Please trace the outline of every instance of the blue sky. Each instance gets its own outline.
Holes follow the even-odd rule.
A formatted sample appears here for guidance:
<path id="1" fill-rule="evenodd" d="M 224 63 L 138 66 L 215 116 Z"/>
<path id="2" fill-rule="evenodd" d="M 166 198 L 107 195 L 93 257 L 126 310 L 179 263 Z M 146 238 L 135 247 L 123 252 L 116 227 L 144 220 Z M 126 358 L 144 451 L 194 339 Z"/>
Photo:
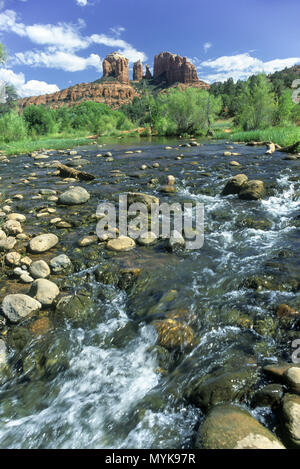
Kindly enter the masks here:
<path id="1" fill-rule="evenodd" d="M 13 82 L 22 97 L 55 91 L 77 83 L 93 81 L 102 76 L 102 61 L 108 53 L 117 50 L 129 59 L 131 68 L 134 61 L 140 59 L 152 67 L 154 55 L 162 51 L 168 51 L 188 57 L 196 65 L 199 78 L 209 82 L 228 79 L 231 75 L 235 80 L 263 71 L 270 73 L 300 62 L 299 18 L 300 14 L 300 0 L 117 0 L 0 0 L 0 41 L 6 45 L 10 55 L 10 60 L 5 68 L 0 69 L 0 80 Z"/>

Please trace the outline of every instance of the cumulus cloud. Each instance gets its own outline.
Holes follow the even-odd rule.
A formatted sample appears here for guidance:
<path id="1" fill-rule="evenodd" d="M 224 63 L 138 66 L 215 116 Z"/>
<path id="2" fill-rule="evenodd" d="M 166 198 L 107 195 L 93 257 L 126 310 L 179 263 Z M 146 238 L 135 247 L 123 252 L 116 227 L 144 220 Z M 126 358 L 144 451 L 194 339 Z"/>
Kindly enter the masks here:
<path id="1" fill-rule="evenodd" d="M 281 70 L 287 67 L 290 67 L 300 62 L 300 57 L 287 58 L 283 59 L 276 59 L 265 62 L 257 58 L 252 56 L 248 53 L 241 54 L 237 54 L 232 56 L 222 56 L 215 59 L 211 59 L 206 61 L 202 61 L 198 68 L 203 78 L 210 82 L 219 81 L 224 81 L 231 77 L 236 81 L 240 79 L 245 80 L 251 75 L 264 72 L 268 74 Z M 204 71 L 205 68 L 211 70 L 211 73 Z"/>
<path id="2" fill-rule="evenodd" d="M 88 5 L 88 1 L 86 0 L 76 0 L 77 5 L 83 7 Z"/>
<path id="3" fill-rule="evenodd" d="M 35 44 L 43 47 L 43 50 L 34 50 L 16 53 L 12 59 L 12 63 L 39 67 L 55 68 L 71 72 L 82 71 L 89 67 L 93 67 L 99 72 L 102 68 L 99 55 L 93 54 L 85 58 L 74 53 L 80 50 L 85 49 L 95 44 L 104 46 L 110 48 L 117 48 L 119 52 L 129 59 L 131 63 L 138 60 L 145 61 L 147 58 L 144 52 L 138 51 L 129 43 L 121 39 L 120 36 L 125 30 L 122 26 L 118 26 L 111 28 L 111 35 L 100 34 L 95 34 L 91 36 L 84 36 L 81 31 L 86 25 L 84 21 L 79 19 L 76 24 L 62 23 L 54 24 L 40 24 L 26 25 L 20 21 L 15 11 L 11 10 L 5 10 L 0 15 L 0 32 L 7 32 L 14 33 L 21 37 L 25 37 Z M 85 0 L 78 0 L 82 7 L 89 3 Z"/>
<path id="4" fill-rule="evenodd" d="M 35 96 L 43 94 L 53 93 L 59 90 L 58 86 L 54 84 L 49 84 L 44 81 L 32 80 L 26 82 L 25 75 L 22 73 L 15 73 L 12 69 L 2 68 L 0 70 L 0 81 L 10 84 L 14 86 L 19 96 L 22 97 Z"/>

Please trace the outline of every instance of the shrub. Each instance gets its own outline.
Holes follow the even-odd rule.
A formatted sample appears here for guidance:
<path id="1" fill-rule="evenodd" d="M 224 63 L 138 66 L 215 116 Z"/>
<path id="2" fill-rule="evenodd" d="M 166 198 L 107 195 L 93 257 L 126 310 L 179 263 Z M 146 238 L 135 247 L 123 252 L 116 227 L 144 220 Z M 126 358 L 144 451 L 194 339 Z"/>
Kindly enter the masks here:
<path id="1" fill-rule="evenodd" d="M 24 140 L 27 136 L 27 129 L 26 124 L 22 116 L 19 116 L 16 111 L 12 111 L 4 114 L 0 117 L 0 140 L 5 143 L 13 142 L 15 141 Z"/>

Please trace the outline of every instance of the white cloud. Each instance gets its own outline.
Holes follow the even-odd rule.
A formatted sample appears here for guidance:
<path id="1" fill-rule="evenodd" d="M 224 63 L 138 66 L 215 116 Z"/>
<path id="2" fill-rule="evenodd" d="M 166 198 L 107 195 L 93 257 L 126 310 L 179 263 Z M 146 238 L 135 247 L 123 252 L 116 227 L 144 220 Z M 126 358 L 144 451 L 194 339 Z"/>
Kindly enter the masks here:
<path id="1" fill-rule="evenodd" d="M 204 51 L 206 54 L 208 50 L 212 47 L 212 43 L 208 42 L 205 42 L 203 46 Z"/>
<path id="2" fill-rule="evenodd" d="M 276 59 L 264 62 L 257 58 L 252 56 L 248 53 L 238 54 L 231 56 L 221 56 L 216 59 L 212 59 L 202 62 L 198 67 L 202 76 L 202 78 L 210 82 L 219 81 L 224 81 L 231 77 L 236 81 L 240 79 L 245 79 L 254 74 L 260 73 L 264 72 L 268 74 L 281 70 L 287 67 L 290 67 L 300 62 L 300 58 L 296 57 L 283 59 Z M 211 73 L 204 74 L 204 68 L 211 69 Z"/>
<path id="3" fill-rule="evenodd" d="M 88 1 L 86 0 L 76 0 L 77 5 L 83 7 L 88 5 Z"/>
<path id="4" fill-rule="evenodd" d="M 143 62 L 148 59 L 144 52 L 138 51 L 130 44 L 123 40 L 118 38 L 108 36 L 104 34 L 99 35 L 95 34 L 90 37 L 91 43 L 100 44 L 105 46 L 119 49 L 116 51 L 128 58 L 129 62 L 135 62 L 139 60 Z"/>
<path id="5" fill-rule="evenodd" d="M 121 33 L 126 30 L 121 26 L 117 26 L 111 29 L 112 36 L 101 34 L 95 34 L 91 36 L 82 36 L 81 29 L 86 26 L 84 20 L 79 19 L 77 24 L 59 23 L 55 25 L 49 24 L 35 24 L 27 26 L 18 20 L 16 12 L 12 10 L 5 10 L 0 16 L 0 32 L 12 32 L 22 37 L 26 37 L 35 44 L 46 47 L 45 50 L 21 52 L 16 54 L 11 63 L 13 63 L 56 68 L 72 72 L 81 71 L 89 67 L 95 67 L 98 71 L 102 69 L 99 55 L 93 54 L 86 58 L 75 55 L 75 51 L 84 49 L 95 44 L 99 44 L 111 48 L 118 48 L 118 52 L 128 58 L 131 63 L 138 60 L 145 61 L 148 57 L 142 52 L 137 50 L 130 44 L 120 38 Z M 81 4 L 86 3 L 85 0 L 80 0 Z"/>
<path id="6" fill-rule="evenodd" d="M 11 84 L 15 87 L 18 94 L 21 97 L 35 96 L 43 94 L 53 93 L 59 90 L 58 86 L 54 84 L 49 84 L 44 81 L 32 80 L 26 82 L 25 75 L 22 73 L 15 73 L 12 69 L 0 68 L 0 81 L 4 81 L 6 83 Z"/>
<path id="7" fill-rule="evenodd" d="M 75 72 L 82 71 L 90 67 L 94 67 L 98 71 L 102 71 L 101 58 L 96 54 L 90 54 L 88 58 L 81 57 L 70 52 L 61 51 L 28 51 L 15 54 L 15 63 L 36 67 L 54 68 L 70 72 Z"/>

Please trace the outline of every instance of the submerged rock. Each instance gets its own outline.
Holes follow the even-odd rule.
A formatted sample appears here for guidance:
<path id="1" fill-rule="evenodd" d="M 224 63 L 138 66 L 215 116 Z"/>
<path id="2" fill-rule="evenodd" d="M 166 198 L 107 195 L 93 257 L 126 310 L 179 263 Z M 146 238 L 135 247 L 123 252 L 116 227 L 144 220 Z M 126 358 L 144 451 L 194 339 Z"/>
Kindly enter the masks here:
<path id="1" fill-rule="evenodd" d="M 2 303 L 2 309 L 3 313 L 12 323 L 16 323 L 20 321 L 31 314 L 40 310 L 42 306 L 40 302 L 34 299 L 29 296 L 22 294 L 13 294 L 5 297 Z"/>
<path id="2" fill-rule="evenodd" d="M 169 350 L 179 349 L 184 348 L 188 346 L 192 346 L 193 342 L 194 336 L 193 330 L 188 326 L 180 322 L 169 319 L 152 322 L 158 332 L 158 345 L 162 346 Z"/>
<path id="3" fill-rule="evenodd" d="M 246 182 L 243 184 L 239 193 L 239 198 L 245 200 L 258 200 L 262 199 L 265 195 L 266 194 L 265 187 L 263 181 L 257 180 L 253 180 Z"/>
<path id="4" fill-rule="evenodd" d="M 244 174 L 239 174 L 230 179 L 230 180 L 226 185 L 224 189 L 223 190 L 222 195 L 224 195 L 239 194 L 241 190 L 243 185 L 248 181 L 248 177 Z"/>
<path id="5" fill-rule="evenodd" d="M 88 321 L 91 315 L 92 311 L 93 302 L 89 295 L 82 293 L 78 293 L 80 294 L 66 296 L 59 300 L 56 306 L 56 318 L 64 319 L 71 322 L 75 325 L 79 325 L 84 324 Z"/>
<path id="6" fill-rule="evenodd" d="M 222 404 L 234 402 L 242 402 L 250 396 L 258 379 L 256 367 L 249 367 L 236 371 L 224 372 L 220 370 L 207 376 L 201 377 L 199 381 L 194 384 L 186 393 L 186 398 L 192 403 L 206 412 L 211 407 L 218 404 Z"/>
<path id="7" fill-rule="evenodd" d="M 245 410 L 236 406 L 230 405 L 219 405 L 212 409 L 199 429 L 196 442 L 196 449 L 285 449 L 282 443 L 274 435 L 257 421 Z"/>

